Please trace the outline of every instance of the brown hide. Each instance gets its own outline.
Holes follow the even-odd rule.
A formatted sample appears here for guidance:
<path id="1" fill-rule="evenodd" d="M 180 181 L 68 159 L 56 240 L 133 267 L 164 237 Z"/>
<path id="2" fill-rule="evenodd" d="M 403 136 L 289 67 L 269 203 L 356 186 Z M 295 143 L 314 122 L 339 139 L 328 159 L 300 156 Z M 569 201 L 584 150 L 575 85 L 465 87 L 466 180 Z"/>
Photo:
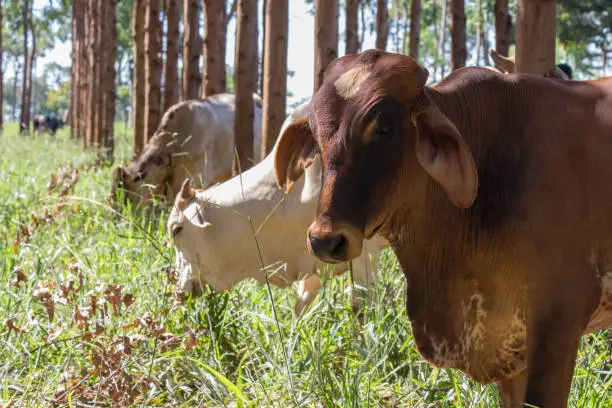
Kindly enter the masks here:
<path id="1" fill-rule="evenodd" d="M 323 162 L 323 185 L 316 218 L 309 230 L 308 248 L 324 262 L 344 262 L 360 254 L 363 239 L 379 233 L 391 242 L 407 279 L 407 309 L 420 355 L 439 367 L 456 367 L 481 383 L 499 382 L 503 400 L 508 404 L 525 402 L 543 407 L 566 407 L 580 335 L 612 325 L 612 189 L 608 187 L 612 174 L 612 78 L 585 82 L 559 82 L 525 74 L 502 75 L 483 68 L 458 69 L 433 88 L 424 87 L 423 68 L 407 56 L 375 51 L 339 58 L 327 68 L 323 85 L 312 98 L 309 124 Z M 296 156 L 277 151 L 277 169 L 295 168 Z M 280 138 L 295 138 L 296 126 L 289 126 Z M 277 170 L 279 175 L 300 176 Z M 279 179 L 280 186 L 292 181 Z"/>

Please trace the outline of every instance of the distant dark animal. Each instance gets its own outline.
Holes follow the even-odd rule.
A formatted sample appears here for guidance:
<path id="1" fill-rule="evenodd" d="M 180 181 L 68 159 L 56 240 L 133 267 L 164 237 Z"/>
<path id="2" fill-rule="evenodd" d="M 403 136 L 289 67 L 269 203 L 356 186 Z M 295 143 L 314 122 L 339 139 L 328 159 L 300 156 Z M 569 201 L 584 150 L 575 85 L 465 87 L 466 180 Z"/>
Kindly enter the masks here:
<path id="1" fill-rule="evenodd" d="M 48 115 L 36 115 L 33 119 L 33 123 L 34 131 L 39 132 L 49 131 L 54 136 L 56 131 L 64 126 L 64 121 L 54 116 Z"/>
<path id="2" fill-rule="evenodd" d="M 327 263 L 347 262 L 361 255 L 363 242 L 378 233 L 390 242 L 406 277 L 406 305 L 416 346 L 424 358 L 439 367 L 457 367 L 479 383 L 498 382 L 505 407 L 566 408 L 581 335 L 612 326 L 612 189 L 608 187 L 612 174 L 612 77 L 591 81 L 560 81 L 523 73 L 503 74 L 476 67 L 457 69 L 433 87 L 425 86 L 429 72 L 408 56 L 372 50 L 339 58 L 327 66 L 322 85 L 312 98 L 310 115 L 287 126 L 276 146 L 275 171 L 280 186 L 289 188 L 320 153 L 322 166 L 322 184 L 316 216 L 308 231 L 308 247 L 315 256 Z"/>

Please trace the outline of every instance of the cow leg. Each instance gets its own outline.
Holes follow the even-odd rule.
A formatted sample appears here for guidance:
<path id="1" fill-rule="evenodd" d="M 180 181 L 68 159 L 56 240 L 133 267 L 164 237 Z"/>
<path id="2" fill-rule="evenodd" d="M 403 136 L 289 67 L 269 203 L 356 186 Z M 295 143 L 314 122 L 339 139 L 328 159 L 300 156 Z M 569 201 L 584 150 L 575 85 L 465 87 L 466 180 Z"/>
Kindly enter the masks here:
<path id="1" fill-rule="evenodd" d="M 527 378 L 527 370 L 523 370 L 523 371 L 511 378 L 498 384 L 498 388 L 500 396 L 501 406 L 503 408 L 515 408 L 522 407 L 526 390 Z"/>
<path id="2" fill-rule="evenodd" d="M 299 281 L 298 286 L 298 295 L 294 309 L 294 316 L 297 321 L 300 318 L 302 313 L 306 308 L 317 296 L 322 285 L 320 277 L 316 274 L 312 274 Z"/>
<path id="3" fill-rule="evenodd" d="M 580 339 L 584 329 L 579 315 L 568 313 L 566 309 L 566 315 L 556 311 L 549 313 L 547 317 L 538 319 L 528 329 L 528 348 L 527 369 L 528 373 L 525 397 L 525 403 L 542 408 L 566 408 Z"/>

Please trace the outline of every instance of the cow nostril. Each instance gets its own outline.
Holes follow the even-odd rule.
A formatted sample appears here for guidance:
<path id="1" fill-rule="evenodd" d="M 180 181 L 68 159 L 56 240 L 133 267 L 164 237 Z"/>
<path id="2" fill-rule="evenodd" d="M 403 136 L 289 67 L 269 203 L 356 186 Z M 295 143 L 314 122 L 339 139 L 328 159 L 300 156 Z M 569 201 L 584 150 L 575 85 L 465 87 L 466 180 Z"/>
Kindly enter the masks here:
<path id="1" fill-rule="evenodd" d="M 341 261 L 345 257 L 348 245 L 348 241 L 344 235 L 334 235 L 336 236 L 316 237 L 309 237 L 310 247 L 313 253 L 324 261 Z"/>
<path id="2" fill-rule="evenodd" d="M 339 235 L 331 239 L 330 247 L 331 247 L 330 251 L 330 255 L 334 258 L 343 258 L 346 251 L 348 241 L 343 235 Z"/>

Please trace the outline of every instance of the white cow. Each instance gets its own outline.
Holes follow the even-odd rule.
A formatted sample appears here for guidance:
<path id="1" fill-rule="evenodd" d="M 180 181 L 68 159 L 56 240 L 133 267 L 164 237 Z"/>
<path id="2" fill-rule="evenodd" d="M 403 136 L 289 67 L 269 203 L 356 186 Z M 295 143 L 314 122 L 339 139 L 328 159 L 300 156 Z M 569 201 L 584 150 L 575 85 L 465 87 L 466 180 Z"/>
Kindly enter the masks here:
<path id="1" fill-rule="evenodd" d="M 206 188 L 218 182 L 228 180 L 232 173 L 232 163 L 235 154 L 234 132 L 235 99 L 233 94 L 216 94 L 201 100 L 189 100 L 180 102 L 167 109 L 158 128 L 137 159 L 127 166 L 120 165 L 113 170 L 113 186 L 111 197 L 115 196 L 114 191 L 120 187 L 126 192 L 125 197 L 135 201 L 149 202 L 153 196 L 162 197 L 171 203 L 185 178 L 190 177 L 197 188 Z M 259 159 L 261 142 L 261 98 L 253 93 L 254 103 L 254 158 Z"/>
<path id="2" fill-rule="evenodd" d="M 321 187 L 321 164 L 319 158 L 305 170 L 305 174 L 286 196 L 277 186 L 274 171 L 275 149 L 262 161 L 242 174 L 204 191 L 195 192 L 187 179 L 182 187 L 168 221 L 168 232 L 173 239 L 176 250 L 176 263 L 179 276 L 178 292 L 200 294 L 204 283 L 209 283 L 215 291 L 222 291 L 231 287 L 241 280 L 252 277 L 263 283 L 267 274 L 271 283 L 280 287 L 286 287 L 294 282 L 299 281 L 295 314 L 298 318 L 305 307 L 313 301 L 322 285 L 317 270 L 322 271 L 323 265 L 309 253 L 306 243 L 306 230 L 316 212 L 317 202 Z M 367 242 L 361 257 L 353 261 L 354 280 L 359 287 L 369 288 L 373 283 L 379 248 L 388 244 L 377 237 Z M 282 128 L 308 112 L 310 104 L 306 103 L 297 108 L 286 120 Z M 348 270 L 348 264 L 330 266 L 335 274 Z M 353 293 L 353 306 L 358 307 L 361 299 Z"/>

